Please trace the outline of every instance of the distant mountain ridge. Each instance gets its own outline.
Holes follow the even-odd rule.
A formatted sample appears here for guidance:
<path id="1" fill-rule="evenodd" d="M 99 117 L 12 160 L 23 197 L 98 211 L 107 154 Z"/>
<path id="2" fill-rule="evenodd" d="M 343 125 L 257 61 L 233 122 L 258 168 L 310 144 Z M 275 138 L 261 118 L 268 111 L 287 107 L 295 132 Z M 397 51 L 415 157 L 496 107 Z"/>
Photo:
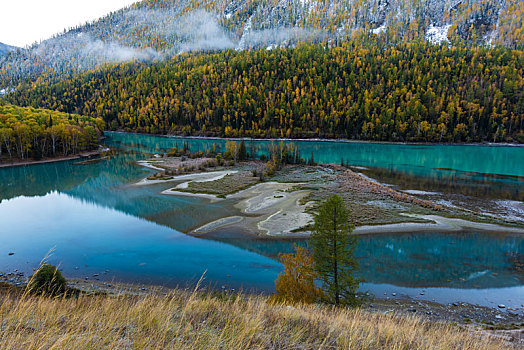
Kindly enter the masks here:
<path id="1" fill-rule="evenodd" d="M 524 1 L 520 0 L 288 0 L 144 0 L 98 20 L 70 30 L 29 48 L 10 53 L 0 58 L 0 88 L 15 85 L 18 81 L 29 78 L 33 79 L 66 74 L 81 70 L 88 70 L 107 63 L 115 63 L 133 60 L 160 60 L 183 52 L 220 50 L 271 49 L 281 46 L 288 47 L 304 41 L 323 41 L 330 43 L 360 33 L 382 36 L 390 43 L 423 39 L 438 43 L 446 42 L 479 45 L 498 45 L 511 48 L 523 47 L 524 43 L 523 17 L 524 11 Z"/>
<path id="2" fill-rule="evenodd" d="M 4 55 L 10 52 L 15 50 L 17 48 L 12 46 L 4 44 L 0 42 L 0 56 Z"/>

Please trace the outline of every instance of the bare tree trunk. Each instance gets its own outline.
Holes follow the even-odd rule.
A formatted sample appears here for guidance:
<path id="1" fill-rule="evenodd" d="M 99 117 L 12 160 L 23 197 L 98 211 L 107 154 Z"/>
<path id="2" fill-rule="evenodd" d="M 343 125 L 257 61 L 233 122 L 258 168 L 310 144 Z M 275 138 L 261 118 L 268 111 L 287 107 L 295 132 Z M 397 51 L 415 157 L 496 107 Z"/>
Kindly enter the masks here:
<path id="1" fill-rule="evenodd" d="M 47 138 L 48 137 L 44 136 L 40 144 L 41 148 L 40 147 L 41 151 L 42 157 L 46 156 L 45 151 L 46 146 L 47 142 Z"/>
<path id="2" fill-rule="evenodd" d="M 55 134 L 51 134 L 52 142 L 53 156 L 56 156 L 56 136 Z"/>
<path id="3" fill-rule="evenodd" d="M 6 145 L 6 149 L 9 155 L 9 158 L 12 159 L 11 145 L 10 142 L 9 143 L 7 139 L 4 139 L 4 144 Z"/>

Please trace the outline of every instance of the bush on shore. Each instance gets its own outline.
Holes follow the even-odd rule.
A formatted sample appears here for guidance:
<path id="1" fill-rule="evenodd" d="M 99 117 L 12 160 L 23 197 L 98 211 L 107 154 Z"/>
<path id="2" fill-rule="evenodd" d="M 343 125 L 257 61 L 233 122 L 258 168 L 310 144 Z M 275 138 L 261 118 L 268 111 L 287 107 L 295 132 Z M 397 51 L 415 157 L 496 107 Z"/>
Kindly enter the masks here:
<path id="1" fill-rule="evenodd" d="M 54 296 L 61 295 L 65 293 L 67 289 L 66 280 L 62 275 L 60 271 L 55 266 L 47 264 L 43 264 L 33 275 L 30 279 L 27 287 L 29 291 L 36 294 L 40 294 L 48 296 Z"/>

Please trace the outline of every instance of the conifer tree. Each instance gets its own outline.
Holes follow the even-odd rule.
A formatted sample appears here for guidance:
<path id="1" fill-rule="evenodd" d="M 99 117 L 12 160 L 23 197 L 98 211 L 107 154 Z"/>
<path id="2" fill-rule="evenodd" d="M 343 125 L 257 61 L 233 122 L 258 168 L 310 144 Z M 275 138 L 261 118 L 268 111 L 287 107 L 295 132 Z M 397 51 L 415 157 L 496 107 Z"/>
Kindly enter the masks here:
<path id="1" fill-rule="evenodd" d="M 244 140 L 242 140 L 240 144 L 239 150 L 238 153 L 238 158 L 240 161 L 244 161 L 247 160 L 247 152 Z"/>
<path id="2" fill-rule="evenodd" d="M 334 194 L 321 205 L 315 219 L 314 231 L 310 240 L 313 252 L 314 267 L 322 283 L 325 301 L 338 305 L 348 305 L 353 306 L 357 304 L 356 293 L 360 281 L 353 275 L 358 266 L 354 253 L 358 242 L 357 237 L 351 234 L 353 226 L 349 224 L 349 212 L 340 196 Z"/>

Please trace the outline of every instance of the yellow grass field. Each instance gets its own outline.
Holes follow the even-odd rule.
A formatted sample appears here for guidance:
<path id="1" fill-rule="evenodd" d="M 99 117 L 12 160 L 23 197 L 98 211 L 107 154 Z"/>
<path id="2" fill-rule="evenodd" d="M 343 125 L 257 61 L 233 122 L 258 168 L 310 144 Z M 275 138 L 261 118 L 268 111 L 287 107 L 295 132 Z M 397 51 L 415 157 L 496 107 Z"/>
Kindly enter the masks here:
<path id="1" fill-rule="evenodd" d="M 148 295 L 92 296 L 85 295 L 77 298 L 50 298 L 34 296 L 16 290 L 0 288 L 0 349 L 476 349 L 503 349 L 509 347 L 505 343 L 484 333 L 468 331 L 452 325 L 440 323 L 426 323 L 417 318 L 388 314 L 376 314 L 357 309 L 344 309 L 321 305 L 306 305 L 288 306 L 271 304 L 267 296 L 228 296 L 175 290 L 168 294 L 156 293 Z"/>

